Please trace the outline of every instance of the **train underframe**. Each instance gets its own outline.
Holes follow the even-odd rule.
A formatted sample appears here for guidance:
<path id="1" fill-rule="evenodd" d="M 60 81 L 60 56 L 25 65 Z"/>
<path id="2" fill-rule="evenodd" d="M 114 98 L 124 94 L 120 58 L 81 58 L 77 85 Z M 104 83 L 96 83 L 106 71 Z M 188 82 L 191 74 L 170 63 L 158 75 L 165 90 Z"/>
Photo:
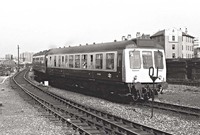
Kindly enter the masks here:
<path id="1" fill-rule="evenodd" d="M 36 76 L 35 75 L 35 80 L 39 82 L 49 81 L 49 85 L 55 87 L 74 91 L 87 94 L 94 96 L 119 102 L 134 101 L 134 102 L 143 100 L 147 100 L 151 98 L 155 95 L 158 95 L 158 92 L 162 92 L 163 88 L 161 84 L 155 84 L 154 89 L 152 84 L 148 84 L 134 83 L 129 84 L 120 82 L 108 81 L 99 80 L 91 79 L 78 78 L 78 79 L 74 77 L 57 76 L 53 75 L 49 76 L 45 74 L 35 72 Z"/>

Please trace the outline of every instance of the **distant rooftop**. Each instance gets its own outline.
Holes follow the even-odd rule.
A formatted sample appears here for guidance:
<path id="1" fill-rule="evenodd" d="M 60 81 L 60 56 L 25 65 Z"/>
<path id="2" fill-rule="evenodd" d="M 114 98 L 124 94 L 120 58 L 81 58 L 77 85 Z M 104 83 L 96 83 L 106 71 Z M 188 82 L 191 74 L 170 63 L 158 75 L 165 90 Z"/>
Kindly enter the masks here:
<path id="1" fill-rule="evenodd" d="M 165 35 L 165 29 L 163 30 L 161 30 L 152 35 L 151 37 L 157 37 L 158 36 Z M 194 38 L 194 37 L 190 35 L 185 33 L 186 32 L 182 32 L 183 37 L 184 36 L 188 36 L 189 37 Z"/>

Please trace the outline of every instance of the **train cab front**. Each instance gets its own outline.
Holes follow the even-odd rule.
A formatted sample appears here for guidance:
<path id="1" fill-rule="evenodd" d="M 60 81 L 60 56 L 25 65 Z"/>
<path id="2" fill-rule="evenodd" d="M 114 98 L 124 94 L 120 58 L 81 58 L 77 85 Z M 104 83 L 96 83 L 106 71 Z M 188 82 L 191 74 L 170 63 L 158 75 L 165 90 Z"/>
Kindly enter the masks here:
<path id="1" fill-rule="evenodd" d="M 165 90 L 167 86 L 168 86 L 166 82 L 166 67 L 165 63 L 164 52 L 163 50 L 153 49 L 129 49 L 125 50 L 125 60 L 126 58 L 125 65 L 125 74 L 124 79 L 125 81 L 128 85 L 129 91 L 131 96 L 134 101 L 143 100 L 147 100 L 151 98 L 155 95 L 158 95 L 159 92 L 162 93 L 164 88 Z"/>

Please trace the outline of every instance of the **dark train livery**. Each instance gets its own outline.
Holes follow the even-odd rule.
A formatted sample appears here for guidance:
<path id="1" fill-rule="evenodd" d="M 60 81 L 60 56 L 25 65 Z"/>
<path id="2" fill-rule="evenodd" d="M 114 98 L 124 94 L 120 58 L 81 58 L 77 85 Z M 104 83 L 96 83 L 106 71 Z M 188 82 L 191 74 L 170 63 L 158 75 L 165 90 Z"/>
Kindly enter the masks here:
<path id="1" fill-rule="evenodd" d="M 149 75 L 149 68 L 151 67 L 155 69 L 159 68 L 157 72 L 158 78 L 155 82 L 155 92 L 156 92 L 162 89 L 166 86 L 166 66 L 164 50 L 159 44 L 152 40 L 148 39 L 134 39 L 130 40 L 127 40 L 116 42 L 105 43 L 80 46 L 70 47 L 51 49 L 50 50 L 38 53 L 33 56 L 33 69 L 38 80 L 48 80 L 51 85 L 55 85 L 65 87 L 71 86 L 96 93 L 100 94 L 104 96 L 113 95 L 128 96 L 135 100 L 142 99 L 148 99 L 152 97 L 152 81 Z"/>

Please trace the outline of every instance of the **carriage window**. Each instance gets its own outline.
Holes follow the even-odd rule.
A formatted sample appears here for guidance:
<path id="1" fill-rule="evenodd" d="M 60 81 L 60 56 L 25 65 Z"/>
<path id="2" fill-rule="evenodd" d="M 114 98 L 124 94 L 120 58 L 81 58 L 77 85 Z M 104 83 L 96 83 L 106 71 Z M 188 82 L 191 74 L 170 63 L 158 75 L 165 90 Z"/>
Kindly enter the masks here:
<path id="1" fill-rule="evenodd" d="M 141 64 L 140 53 L 139 51 L 130 51 L 129 54 L 130 64 L 130 68 L 133 69 L 140 69 L 141 68 Z"/>
<path id="2" fill-rule="evenodd" d="M 39 58 L 36 58 L 36 63 L 39 63 Z"/>
<path id="3" fill-rule="evenodd" d="M 33 64 L 35 62 L 35 58 L 33 58 L 32 60 Z"/>
<path id="4" fill-rule="evenodd" d="M 59 56 L 58 61 L 58 67 L 62 66 L 61 65 L 61 56 Z"/>
<path id="5" fill-rule="evenodd" d="M 114 53 L 107 53 L 106 56 L 106 69 L 112 70 L 113 68 L 114 70 Z"/>
<path id="6" fill-rule="evenodd" d="M 163 69 L 163 53 L 159 51 L 155 51 L 154 53 L 155 67 L 157 68 L 158 66 L 158 69 Z"/>
<path id="7" fill-rule="evenodd" d="M 150 69 L 148 68 L 153 66 L 152 53 L 151 51 L 144 51 L 142 52 L 143 64 L 143 68 L 146 69 Z"/>
<path id="8" fill-rule="evenodd" d="M 67 63 L 68 65 L 68 57 L 69 56 L 65 55 L 65 66 L 68 67 Z"/>
<path id="9" fill-rule="evenodd" d="M 73 68 L 73 60 L 74 56 L 73 55 L 69 55 L 69 68 Z"/>
<path id="10" fill-rule="evenodd" d="M 75 55 L 75 68 L 80 68 L 80 55 Z"/>
<path id="11" fill-rule="evenodd" d="M 102 69 L 103 67 L 103 54 L 96 54 L 96 65 L 95 63 L 96 69 Z"/>
<path id="12" fill-rule="evenodd" d="M 43 57 L 40 57 L 40 63 L 44 64 L 42 63 L 44 63 Z"/>
<path id="13" fill-rule="evenodd" d="M 51 62 L 52 64 L 51 59 L 52 61 L 51 57 L 52 56 L 48 57 L 48 66 L 52 66 L 52 65 Z"/>
<path id="14" fill-rule="evenodd" d="M 64 56 L 62 56 L 62 63 L 64 63 Z"/>
<path id="15" fill-rule="evenodd" d="M 87 69 L 87 55 L 82 55 L 82 62 L 81 65 L 82 63 L 82 68 Z"/>
<path id="16" fill-rule="evenodd" d="M 56 67 L 56 56 L 54 56 L 54 67 Z"/>

